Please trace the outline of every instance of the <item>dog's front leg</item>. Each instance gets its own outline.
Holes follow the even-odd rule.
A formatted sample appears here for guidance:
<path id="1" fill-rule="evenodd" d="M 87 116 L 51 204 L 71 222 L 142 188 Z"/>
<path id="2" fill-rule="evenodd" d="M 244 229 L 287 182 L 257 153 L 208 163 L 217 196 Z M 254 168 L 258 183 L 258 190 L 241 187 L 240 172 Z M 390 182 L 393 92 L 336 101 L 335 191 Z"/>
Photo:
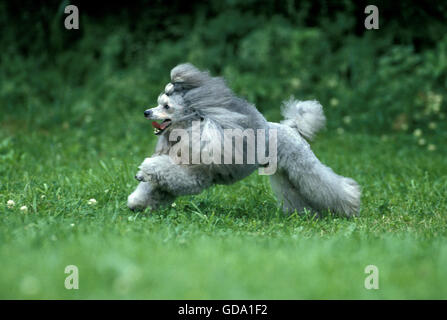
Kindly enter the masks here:
<path id="1" fill-rule="evenodd" d="M 212 184 L 212 179 L 205 168 L 197 166 L 194 167 L 175 164 L 170 157 L 166 155 L 163 155 L 145 159 L 143 163 L 139 166 L 140 171 L 136 175 L 136 179 L 140 181 L 150 182 L 152 183 L 161 189 L 178 196 L 185 195 L 197 194 Z"/>
<path id="2" fill-rule="evenodd" d="M 148 207 L 152 209 L 157 209 L 163 206 L 168 206 L 175 200 L 175 196 L 162 190 L 161 190 L 151 183 L 149 182 L 140 182 L 136 189 L 129 195 L 127 205 L 131 210 L 142 210 Z"/>

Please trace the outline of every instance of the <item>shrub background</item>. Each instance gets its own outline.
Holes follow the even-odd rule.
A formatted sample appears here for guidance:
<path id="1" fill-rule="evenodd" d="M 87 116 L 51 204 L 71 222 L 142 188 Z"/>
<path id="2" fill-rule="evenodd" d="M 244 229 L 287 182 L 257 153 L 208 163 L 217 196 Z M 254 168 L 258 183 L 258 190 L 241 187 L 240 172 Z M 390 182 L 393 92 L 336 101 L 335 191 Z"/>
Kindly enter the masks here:
<path id="1" fill-rule="evenodd" d="M 155 102 L 155 98 L 169 78 L 169 70 L 178 63 L 187 61 L 225 77 L 235 92 L 252 102 L 271 120 L 279 120 L 280 102 L 292 95 L 300 99 L 319 99 L 327 111 L 329 128 L 376 134 L 412 132 L 420 128 L 424 134 L 446 137 L 447 37 L 447 3 L 426 1 L 376 2 L 380 13 L 380 30 L 366 30 L 364 26 L 366 1 L 239 1 L 235 0 L 198 2 L 140 0 L 125 6 L 104 2 L 70 1 L 25 1 L 0 4 L 1 51 L 0 88 L 1 109 L 0 121 L 4 127 L 18 122 L 29 127 L 48 130 L 66 121 L 70 126 L 81 127 L 93 134 L 99 127 L 95 119 L 100 118 L 102 127 L 119 115 L 122 120 L 120 128 L 113 124 L 114 131 L 122 131 L 131 123 L 136 114 Z M 65 5 L 76 4 L 80 11 L 80 30 L 66 30 L 63 26 Z"/>

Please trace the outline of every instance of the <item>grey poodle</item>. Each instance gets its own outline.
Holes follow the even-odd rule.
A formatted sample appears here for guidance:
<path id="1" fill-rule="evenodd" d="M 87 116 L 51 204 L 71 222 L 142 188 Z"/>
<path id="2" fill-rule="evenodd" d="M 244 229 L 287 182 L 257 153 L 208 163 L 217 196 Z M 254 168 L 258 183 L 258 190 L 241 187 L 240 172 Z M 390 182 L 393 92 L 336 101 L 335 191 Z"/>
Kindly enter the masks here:
<path id="1" fill-rule="evenodd" d="M 360 188 L 354 180 L 338 175 L 319 161 L 312 151 L 308 143 L 325 123 L 322 107 L 317 101 L 299 101 L 292 99 L 283 103 L 282 114 L 285 118 L 281 123 L 268 122 L 254 105 L 234 95 L 222 78 L 213 77 L 190 64 L 180 64 L 171 71 L 171 81 L 158 99 L 158 106 L 144 112 L 145 117 L 152 120 L 155 133 L 158 137 L 155 153 L 141 164 L 135 178 L 140 182 L 136 189 L 128 198 L 128 207 L 133 210 L 149 207 L 154 209 L 171 204 L 177 196 L 197 194 L 215 184 L 232 184 L 244 178 L 257 169 L 262 174 L 269 174 L 272 188 L 280 204 L 285 212 L 297 212 L 302 213 L 305 209 L 320 214 L 328 211 L 347 217 L 358 214 L 360 203 Z"/>

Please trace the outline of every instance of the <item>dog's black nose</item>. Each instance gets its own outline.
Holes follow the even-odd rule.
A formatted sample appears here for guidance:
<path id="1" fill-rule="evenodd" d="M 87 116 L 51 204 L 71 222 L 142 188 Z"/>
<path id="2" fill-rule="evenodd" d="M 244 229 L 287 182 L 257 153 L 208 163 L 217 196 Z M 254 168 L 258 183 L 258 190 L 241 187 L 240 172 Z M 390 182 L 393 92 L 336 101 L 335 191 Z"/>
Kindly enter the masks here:
<path id="1" fill-rule="evenodd" d="M 146 117 L 150 117 L 152 115 L 152 111 L 151 110 L 148 110 L 144 111 L 144 116 Z"/>

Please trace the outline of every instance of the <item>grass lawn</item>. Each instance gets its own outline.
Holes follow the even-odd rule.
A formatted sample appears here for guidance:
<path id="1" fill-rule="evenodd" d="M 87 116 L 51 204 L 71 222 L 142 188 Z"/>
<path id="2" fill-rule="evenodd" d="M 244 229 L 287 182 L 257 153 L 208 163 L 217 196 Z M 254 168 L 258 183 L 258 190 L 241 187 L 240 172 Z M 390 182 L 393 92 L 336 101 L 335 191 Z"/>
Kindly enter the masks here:
<path id="1" fill-rule="evenodd" d="M 318 157 L 338 173 L 355 178 L 363 187 L 362 209 L 359 217 L 348 219 L 329 217 L 316 220 L 309 216 L 284 216 L 277 208 L 267 178 L 256 174 L 232 186 L 216 186 L 198 196 L 178 198 L 174 207 L 157 212 L 132 213 L 126 206 L 127 196 L 137 184 L 133 178 L 138 164 L 151 153 L 154 142 L 149 125 L 141 121 L 127 130 L 113 134 L 113 124 L 96 132 L 94 128 L 84 131 L 65 125 L 47 130 L 20 129 L 19 124 L 10 123 L 0 133 L 0 298 L 65 299 L 121 298 L 180 299 L 408 299 L 447 299 L 447 183 L 446 148 L 438 145 L 438 150 L 432 153 L 409 142 L 412 137 L 390 136 L 386 139 L 366 135 L 322 133 L 312 145 Z M 379 267 L 379 290 L 368 290 L 364 288 L 365 267 L 371 264 Z M 79 290 L 67 290 L 64 286 L 66 265 L 76 265 L 79 269 Z M 11 199 L 15 201 L 14 208 L 8 208 L 6 202 Z M 94 206 L 87 203 L 92 197 L 98 201 Z M 28 210 L 24 212 L 19 209 L 25 204 Z"/>

